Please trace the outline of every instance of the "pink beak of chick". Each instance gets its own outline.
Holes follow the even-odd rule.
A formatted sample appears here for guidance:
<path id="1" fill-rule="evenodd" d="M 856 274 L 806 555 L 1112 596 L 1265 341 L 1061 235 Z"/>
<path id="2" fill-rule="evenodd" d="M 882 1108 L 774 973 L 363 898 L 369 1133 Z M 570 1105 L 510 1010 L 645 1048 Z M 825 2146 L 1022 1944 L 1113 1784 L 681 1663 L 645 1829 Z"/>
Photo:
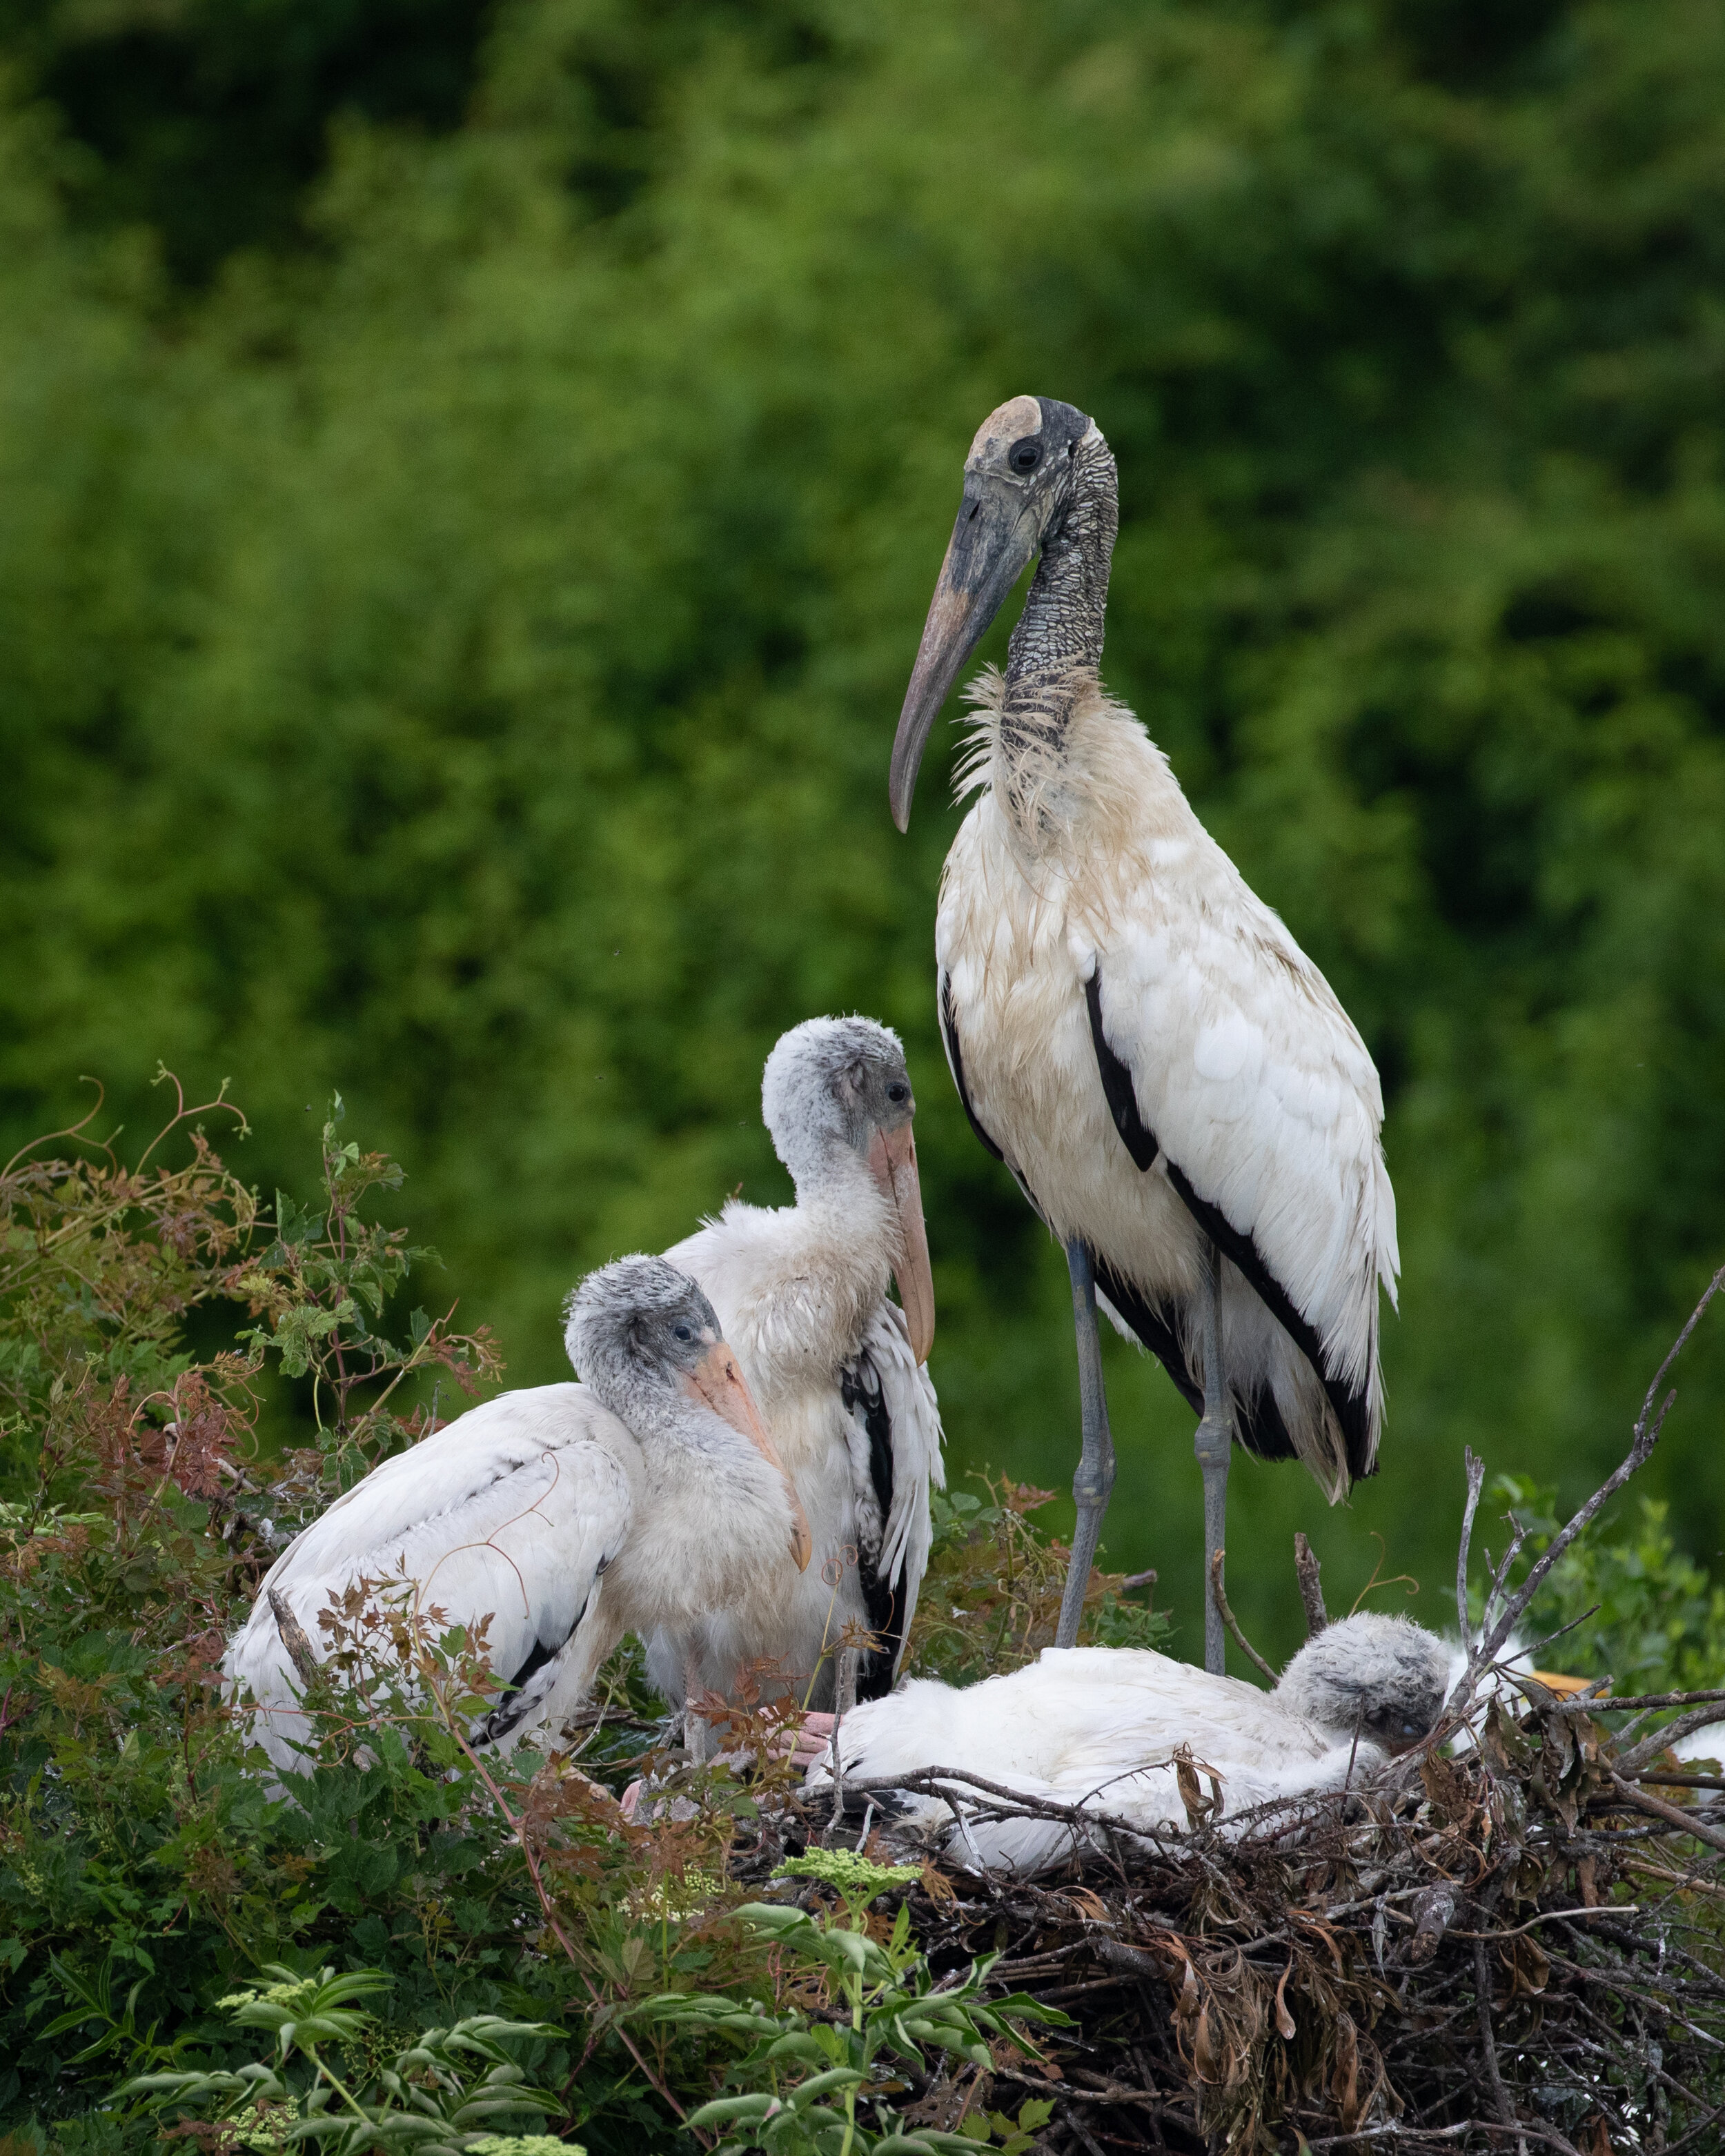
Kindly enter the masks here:
<path id="1" fill-rule="evenodd" d="M 920 1366 L 927 1362 L 935 1337 L 935 1301 L 912 1126 L 908 1122 L 890 1133 L 876 1130 L 867 1154 L 868 1165 L 883 1194 L 895 1209 L 899 1232 L 899 1250 L 893 1269 L 900 1300 L 905 1312 L 915 1359 Z"/>
<path id="2" fill-rule="evenodd" d="M 726 1422 L 751 1442 L 781 1477 L 793 1517 L 790 1550 L 799 1572 L 806 1569 L 813 1552 L 812 1533 L 800 1497 L 763 1423 L 730 1347 L 722 1339 L 715 1342 L 686 1381 L 691 1391 Z"/>

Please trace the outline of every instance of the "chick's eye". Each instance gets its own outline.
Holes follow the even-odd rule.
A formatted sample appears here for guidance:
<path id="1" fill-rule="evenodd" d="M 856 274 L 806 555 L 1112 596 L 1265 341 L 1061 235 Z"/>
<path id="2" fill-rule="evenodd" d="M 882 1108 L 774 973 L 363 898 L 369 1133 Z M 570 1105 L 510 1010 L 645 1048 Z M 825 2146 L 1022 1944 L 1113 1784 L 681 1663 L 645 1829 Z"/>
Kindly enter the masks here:
<path id="1" fill-rule="evenodd" d="M 886 1093 L 888 1100 L 896 1104 L 901 1103 L 909 1097 L 909 1087 L 901 1082 L 896 1081 L 887 1086 Z"/>
<path id="2" fill-rule="evenodd" d="M 692 1339 L 692 1331 L 687 1325 L 679 1324 L 674 1328 L 675 1338 L 686 1342 Z"/>
<path id="3" fill-rule="evenodd" d="M 1024 438 L 1014 444 L 1009 452 L 1007 461 L 1013 470 L 1020 474 L 1027 474 L 1036 469 L 1042 458 L 1042 445 L 1036 438 Z"/>

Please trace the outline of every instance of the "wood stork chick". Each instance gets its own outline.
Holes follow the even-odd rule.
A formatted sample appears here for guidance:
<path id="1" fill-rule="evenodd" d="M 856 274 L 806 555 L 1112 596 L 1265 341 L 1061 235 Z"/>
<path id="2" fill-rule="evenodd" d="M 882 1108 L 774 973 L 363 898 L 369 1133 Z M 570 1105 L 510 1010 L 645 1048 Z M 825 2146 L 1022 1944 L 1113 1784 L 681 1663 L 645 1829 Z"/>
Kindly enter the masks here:
<path id="1" fill-rule="evenodd" d="M 680 1702 L 689 1686 L 729 1695 L 750 1664 L 777 1665 L 798 1699 L 832 1699 L 836 1644 L 848 1621 L 870 1630 L 881 1646 L 864 1661 L 857 1691 L 865 1698 L 891 1689 L 916 1603 L 930 1544 L 929 1489 L 943 1486 L 939 1408 L 924 1365 L 934 1337 L 935 1309 L 913 1136 L 915 1101 L 901 1043 L 891 1029 L 862 1017 L 813 1018 L 783 1035 L 764 1065 L 762 1111 L 777 1152 L 794 1181 L 795 1205 L 768 1209 L 735 1200 L 665 1256 L 710 1296 L 810 1521 L 816 1561 L 802 1573 L 783 1562 L 755 1572 L 746 1593 L 689 1628 L 667 1627 L 649 1644 L 649 1670 L 665 1695 Z M 887 1301 L 888 1281 L 896 1281 L 901 1308 Z"/>
<path id="2" fill-rule="evenodd" d="M 1095 422 L 1070 405 L 1026 395 L 1004 403 L 982 424 L 965 465 L 963 501 L 925 628 L 894 744 L 890 792 L 895 821 L 906 828 L 919 762 L 934 720 L 961 667 L 1034 554 L 1041 555 L 1003 676 L 987 676 L 973 695 L 981 713 L 961 787 L 978 796 L 947 859 L 937 911 L 938 1007 L 952 1073 L 979 1140 L 1005 1164 L 1068 1254 L 1078 1334 L 1083 1424 L 1077 1528 L 1058 1639 L 1070 1646 L 1115 1470 L 1096 1333 L 1096 1303 L 1160 1359 L 1201 1419 L 1196 1447 L 1205 1479 L 1207 1666 L 1221 1670 L 1223 1636 L 1208 1560 L 1223 1544 L 1230 1434 L 1260 1457 L 1300 1457 L 1332 1502 L 1374 1466 L 1382 1417 L 1377 1297 L 1399 1271 L 1393 1195 L 1382 1154 L 1379 1080 L 1359 1035 L 1317 968 L 1197 820 L 1162 753 L 1097 678 L 1118 499 L 1114 460 Z"/>
<path id="3" fill-rule="evenodd" d="M 410 1587 L 413 1608 L 472 1628 L 488 1614 L 490 1668 L 506 1680 L 506 1695 L 479 1733 L 505 1748 L 572 1710 L 624 1633 L 688 1622 L 747 1596 L 762 1569 L 806 1566 L 810 1548 L 807 1518 L 707 1300 L 698 1286 L 657 1256 L 631 1256 L 588 1276 L 568 1302 L 567 1346 L 581 1381 L 504 1394 L 378 1466 L 312 1523 L 279 1556 L 223 1664 L 228 1683 L 258 1702 L 256 1734 L 279 1769 L 304 1771 L 302 1745 L 316 1748 L 270 1596 L 280 1594 L 311 1642 L 318 1641 L 320 1610 L 362 1581 Z"/>
<path id="4" fill-rule="evenodd" d="M 845 1715 L 838 1736 L 845 1778 L 879 1779 L 944 1766 L 1065 1805 L 1087 1808 L 1147 1830 L 1187 1829 L 1175 1753 L 1188 1751 L 1203 1782 L 1215 1778 L 1224 1820 L 1271 1799 L 1341 1788 L 1425 1737 L 1435 1725 L 1449 1688 L 1450 1650 L 1444 1641 L 1405 1619 L 1365 1613 L 1334 1622 L 1294 1656 L 1272 1692 L 1140 1650 L 1048 1649 L 1036 1663 L 962 1690 L 923 1680 Z M 1029 1873 L 1064 1861 L 1078 1846 L 1083 1830 L 1055 1820 L 954 1815 L 942 1798 L 896 1792 L 882 1809 L 942 1840 L 956 1861 Z M 812 1786 L 829 1779 L 824 1761 L 809 1770 Z"/>

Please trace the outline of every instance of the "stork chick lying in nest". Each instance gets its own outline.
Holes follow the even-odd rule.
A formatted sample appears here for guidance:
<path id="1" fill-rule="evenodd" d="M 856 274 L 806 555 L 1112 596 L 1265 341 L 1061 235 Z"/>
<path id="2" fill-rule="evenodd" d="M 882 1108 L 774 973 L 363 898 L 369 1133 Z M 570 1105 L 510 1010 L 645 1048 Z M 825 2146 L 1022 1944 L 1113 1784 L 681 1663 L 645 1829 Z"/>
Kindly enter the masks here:
<path id="1" fill-rule="evenodd" d="M 1450 1688 L 1452 1651 L 1443 1640 L 1404 1618 L 1363 1613 L 1332 1623 L 1293 1656 L 1272 1692 L 1142 1650 L 1048 1649 L 1036 1663 L 963 1689 L 922 1679 L 845 1716 L 838 1741 L 845 1780 L 879 1783 L 942 1768 L 965 1773 L 1035 1798 L 1089 1810 L 1145 1831 L 1185 1830 L 1192 1821 L 1180 1779 L 1214 1801 L 1215 1816 L 1231 1818 L 1266 1802 L 1356 1784 L 1433 1730 Z M 963 1867 L 1031 1874 L 1055 1866 L 1101 1838 L 1065 1820 L 1028 1816 L 988 1817 L 983 1792 L 968 1805 L 953 1784 L 958 1810 L 942 1796 L 891 1789 L 854 1794 Z M 807 1717 L 803 1747 L 831 1741 L 832 1717 Z M 810 1767 L 810 1789 L 830 1784 L 829 1756 Z"/>

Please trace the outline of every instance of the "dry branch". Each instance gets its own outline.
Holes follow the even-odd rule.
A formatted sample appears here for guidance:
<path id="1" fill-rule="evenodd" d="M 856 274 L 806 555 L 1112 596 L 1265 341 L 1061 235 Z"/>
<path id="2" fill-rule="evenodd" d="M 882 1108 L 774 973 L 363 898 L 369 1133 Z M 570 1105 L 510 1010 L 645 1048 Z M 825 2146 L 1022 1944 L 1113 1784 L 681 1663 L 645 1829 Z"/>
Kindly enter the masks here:
<path id="1" fill-rule="evenodd" d="M 1254 1648 L 1245 1635 L 1227 1599 L 1223 1583 L 1223 1572 L 1226 1550 L 1218 1549 L 1211 1558 L 1211 1584 L 1215 1603 L 1226 1628 L 1241 1650 L 1273 1686 L 1277 1681 L 1277 1673 L 1271 1664 Z"/>
<path id="2" fill-rule="evenodd" d="M 281 1592 L 272 1587 L 268 1591 L 268 1598 L 283 1645 L 302 1682 L 309 1688 L 316 1678 L 318 1666 L 306 1634 Z"/>
<path id="3" fill-rule="evenodd" d="M 1313 1637 L 1327 1628 L 1329 1620 L 1321 1585 L 1321 1565 L 1303 1531 L 1294 1536 L 1294 1557 L 1295 1568 L 1307 1623 L 1308 1638 Z"/>

